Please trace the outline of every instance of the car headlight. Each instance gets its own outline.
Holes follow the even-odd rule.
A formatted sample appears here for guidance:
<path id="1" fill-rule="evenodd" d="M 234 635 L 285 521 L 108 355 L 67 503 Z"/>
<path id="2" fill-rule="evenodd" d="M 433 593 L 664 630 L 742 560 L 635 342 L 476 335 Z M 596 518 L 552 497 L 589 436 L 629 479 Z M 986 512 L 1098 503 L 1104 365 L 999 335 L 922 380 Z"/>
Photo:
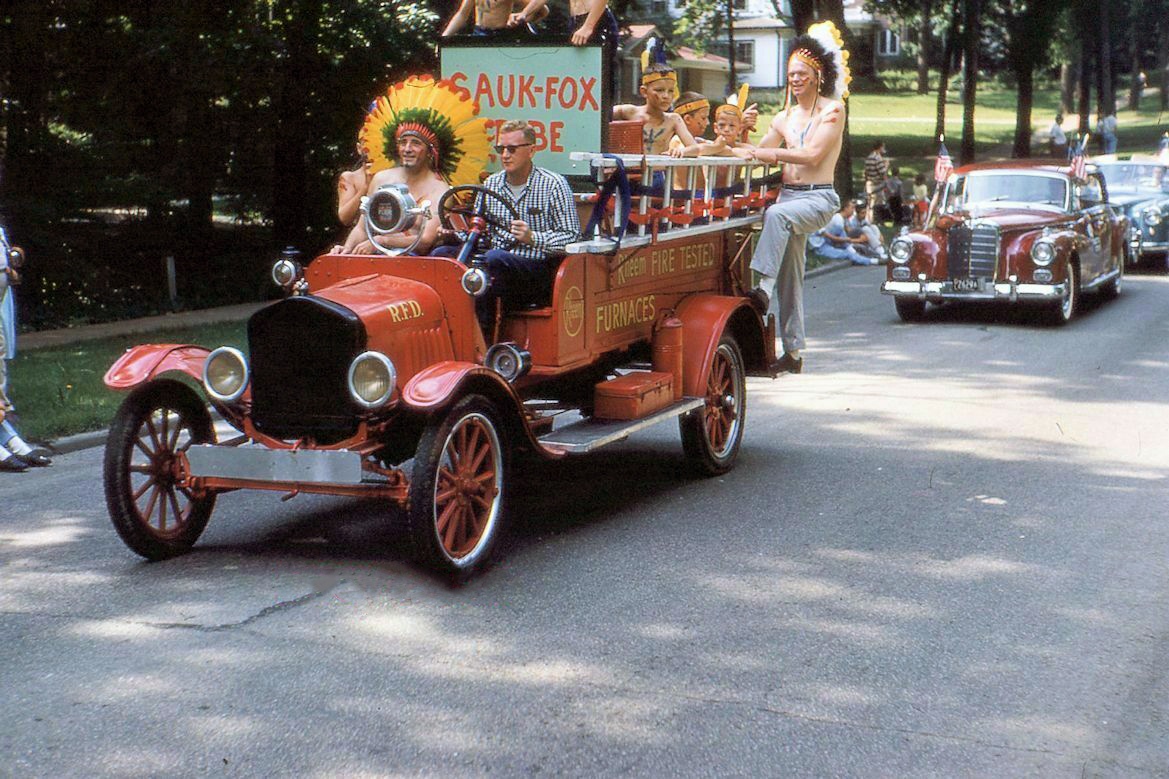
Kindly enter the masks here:
<path id="1" fill-rule="evenodd" d="M 243 354 L 237 349 L 225 346 L 217 348 L 208 355 L 203 367 L 203 385 L 209 395 L 220 402 L 231 403 L 238 399 L 248 386 L 249 374 L 247 362 Z"/>
<path id="2" fill-rule="evenodd" d="M 377 351 L 367 351 L 357 356 L 350 365 L 348 373 L 348 387 L 353 400 L 366 409 L 375 409 L 384 405 L 392 396 L 397 381 L 396 370 L 392 360 Z"/>
<path id="3" fill-rule="evenodd" d="M 487 292 L 490 282 L 489 274 L 482 268 L 474 267 L 467 270 L 462 277 L 461 281 L 461 285 L 465 292 L 474 297 L 479 297 Z"/>
<path id="4" fill-rule="evenodd" d="M 529 352 L 521 349 L 512 342 L 494 344 L 488 351 L 485 358 L 485 365 L 498 374 L 507 382 L 512 383 L 530 370 L 531 366 L 531 357 Z"/>
<path id="5" fill-rule="evenodd" d="M 1049 265 L 1053 260 L 1055 256 L 1055 247 L 1051 242 L 1044 240 L 1037 240 L 1033 245 L 1031 251 L 1031 258 L 1036 265 L 1043 266 Z"/>
<path id="6" fill-rule="evenodd" d="M 286 258 L 278 260 L 274 265 L 271 272 L 271 276 L 275 284 L 283 288 L 289 288 L 301 277 L 302 269 L 298 262 Z"/>
<path id="7" fill-rule="evenodd" d="M 23 249 L 18 246 L 12 246 L 8 251 L 8 262 L 11 267 L 18 270 L 24 266 L 25 260 L 25 254 Z"/>
<path id="8" fill-rule="evenodd" d="M 907 263 L 913 252 L 913 242 L 906 238 L 897 238 L 892 243 L 890 247 L 890 254 L 893 260 L 898 263 Z"/>
<path id="9" fill-rule="evenodd" d="M 1142 213 L 1142 219 L 1145 224 L 1149 226 L 1157 226 L 1162 220 L 1162 214 L 1159 208 L 1155 206 L 1152 206 L 1145 209 Z"/>

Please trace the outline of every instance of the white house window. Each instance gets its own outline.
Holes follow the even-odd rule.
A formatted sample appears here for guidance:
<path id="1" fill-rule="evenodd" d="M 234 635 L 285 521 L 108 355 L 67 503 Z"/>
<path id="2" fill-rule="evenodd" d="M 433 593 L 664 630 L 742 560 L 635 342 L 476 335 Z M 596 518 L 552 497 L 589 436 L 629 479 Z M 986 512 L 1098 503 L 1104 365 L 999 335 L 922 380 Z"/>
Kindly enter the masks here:
<path id="1" fill-rule="evenodd" d="M 877 51 L 879 56 L 895 56 L 900 54 L 900 50 L 901 34 L 899 29 L 888 28 L 878 32 Z"/>
<path id="2" fill-rule="evenodd" d="M 755 68 L 755 41 L 750 40 L 735 42 L 735 61 L 746 64 L 745 72 L 753 72 Z"/>

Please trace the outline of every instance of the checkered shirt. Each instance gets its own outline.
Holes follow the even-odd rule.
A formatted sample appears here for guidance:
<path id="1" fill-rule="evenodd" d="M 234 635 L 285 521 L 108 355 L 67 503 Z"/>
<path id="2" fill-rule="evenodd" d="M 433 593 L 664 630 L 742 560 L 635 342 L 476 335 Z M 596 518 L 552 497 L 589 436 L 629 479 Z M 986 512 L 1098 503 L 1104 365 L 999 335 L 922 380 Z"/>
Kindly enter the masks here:
<path id="1" fill-rule="evenodd" d="M 519 244 L 507 230 L 489 224 L 488 229 L 492 247 L 510 252 L 521 258 L 542 261 L 552 252 L 562 252 L 567 244 L 579 239 L 580 225 L 571 189 L 562 175 L 534 166 L 527 181 L 516 199 L 507 185 L 505 171 L 496 172 L 485 181 L 484 186 L 496 193 L 513 206 L 521 219 L 531 225 L 533 245 Z M 500 204 L 492 198 L 486 198 L 486 212 L 509 225 L 512 218 Z"/>

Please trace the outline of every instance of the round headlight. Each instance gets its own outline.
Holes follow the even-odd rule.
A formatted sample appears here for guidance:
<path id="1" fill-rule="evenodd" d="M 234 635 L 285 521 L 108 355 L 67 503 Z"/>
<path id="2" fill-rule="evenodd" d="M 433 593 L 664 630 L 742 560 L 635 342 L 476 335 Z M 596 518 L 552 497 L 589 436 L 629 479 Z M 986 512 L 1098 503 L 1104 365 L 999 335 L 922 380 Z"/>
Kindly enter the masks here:
<path id="1" fill-rule="evenodd" d="M 8 262 L 11 267 L 18 270 L 23 267 L 25 260 L 25 254 L 23 249 L 18 246 L 13 246 L 9 249 L 8 256 Z"/>
<path id="2" fill-rule="evenodd" d="M 897 238 L 892 243 L 890 247 L 890 255 L 895 262 L 904 263 L 908 261 L 912 255 L 913 251 L 913 242 L 906 238 Z"/>
<path id="3" fill-rule="evenodd" d="M 1032 245 L 1031 254 L 1032 259 L 1036 265 L 1043 266 L 1049 265 L 1055 257 L 1055 248 L 1051 242 L 1043 240 L 1038 240 Z"/>
<path id="4" fill-rule="evenodd" d="M 360 406 L 369 409 L 375 409 L 385 404 L 391 397 L 397 382 L 396 370 L 391 360 L 379 352 L 367 351 L 355 358 L 349 367 L 348 376 L 348 387 L 352 397 Z"/>
<path id="5" fill-rule="evenodd" d="M 461 281 L 462 288 L 470 295 L 474 297 L 482 296 L 487 291 L 489 284 L 489 277 L 486 271 L 481 268 L 470 268 L 463 275 Z"/>
<path id="6" fill-rule="evenodd" d="M 275 284 L 281 287 L 286 288 L 294 284 L 301 277 L 301 266 L 297 262 L 287 259 L 280 259 L 274 265 L 271 272 L 271 276 Z"/>
<path id="7" fill-rule="evenodd" d="M 511 383 L 528 372 L 531 366 L 531 357 L 529 352 L 522 350 L 512 342 L 494 344 L 488 351 L 485 358 L 485 365 L 498 374 L 506 381 Z"/>
<path id="8" fill-rule="evenodd" d="M 1157 226 L 1162 220 L 1162 214 L 1159 208 L 1155 206 L 1151 206 L 1142 212 L 1142 218 L 1145 224 L 1151 226 Z"/>
<path id="9" fill-rule="evenodd" d="M 219 347 L 210 353 L 205 361 L 203 369 L 203 382 L 205 390 L 215 399 L 227 403 L 234 402 L 242 395 L 247 386 L 249 377 L 247 361 L 239 350 L 231 347 Z"/>

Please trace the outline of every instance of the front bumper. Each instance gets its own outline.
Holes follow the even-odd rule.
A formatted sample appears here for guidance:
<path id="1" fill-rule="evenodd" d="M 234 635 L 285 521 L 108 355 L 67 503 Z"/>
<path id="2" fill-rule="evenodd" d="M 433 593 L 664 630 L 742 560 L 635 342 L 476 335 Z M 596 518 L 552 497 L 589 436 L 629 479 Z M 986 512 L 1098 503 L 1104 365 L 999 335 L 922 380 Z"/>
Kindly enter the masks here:
<path id="1" fill-rule="evenodd" d="M 913 280 L 909 281 L 885 281 L 881 289 L 882 293 L 902 297 L 910 297 L 922 300 L 932 300 L 1005 301 L 1014 302 L 1021 300 L 1039 301 L 1058 300 L 1064 296 L 1066 289 L 1066 282 L 1048 284 L 1022 283 L 1012 279 L 1005 282 L 987 283 L 983 289 L 975 291 L 955 291 L 950 281 Z"/>

